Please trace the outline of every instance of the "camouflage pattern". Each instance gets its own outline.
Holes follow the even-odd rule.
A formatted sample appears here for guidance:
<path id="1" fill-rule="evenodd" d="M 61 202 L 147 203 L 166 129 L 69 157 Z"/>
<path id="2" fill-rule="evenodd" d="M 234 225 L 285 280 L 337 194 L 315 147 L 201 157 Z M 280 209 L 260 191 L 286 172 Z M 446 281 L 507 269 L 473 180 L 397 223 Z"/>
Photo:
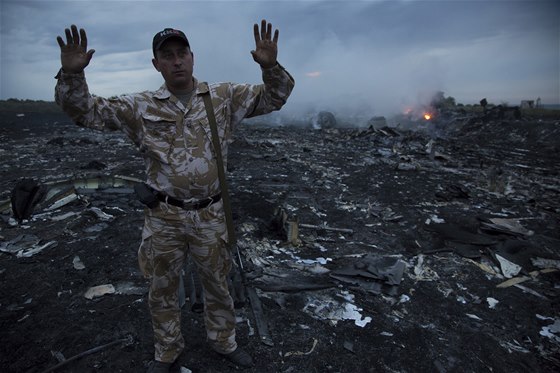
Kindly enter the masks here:
<path id="1" fill-rule="evenodd" d="M 179 273 L 185 267 L 186 255 L 190 255 L 197 268 L 204 295 L 204 317 L 208 338 L 217 352 L 226 353 L 234 351 L 237 346 L 235 339 L 235 322 L 234 305 L 228 289 L 227 277 L 232 265 L 232 258 L 225 241 L 227 237 L 222 200 L 202 210 L 187 212 L 185 220 L 168 220 L 146 215 L 139 253 L 139 265 L 145 276 L 152 279 L 149 295 L 149 301 L 155 338 L 155 352 L 156 360 L 171 362 L 177 358 L 183 349 L 184 343 L 180 326 L 180 311 L 178 300 Z M 162 204 L 155 209 L 165 209 L 166 205 Z"/>
<path id="2" fill-rule="evenodd" d="M 216 163 L 212 150 L 212 136 L 201 94 L 210 91 L 215 113 L 225 165 L 227 158 L 227 147 L 232 131 L 242 119 L 264 114 L 279 109 L 284 105 L 294 86 L 294 80 L 280 64 L 262 71 L 264 85 L 226 83 L 206 84 L 195 81 L 195 92 L 185 106 L 163 85 L 159 90 L 121 96 L 113 99 L 91 96 L 84 74 L 59 74 L 55 94 L 56 101 L 79 126 L 100 130 L 121 130 L 137 145 L 145 161 L 147 182 L 150 186 L 173 197 L 187 201 L 202 199 L 219 193 L 220 187 Z M 155 360 L 173 362 L 183 350 L 184 342 L 181 332 L 178 299 L 179 274 L 185 264 L 185 255 L 190 254 L 197 266 L 205 296 L 205 321 L 208 338 L 213 348 L 222 353 L 235 351 L 235 317 L 232 300 L 227 287 L 226 276 L 232 264 L 231 255 L 226 247 L 227 237 L 222 201 L 198 211 L 189 211 L 163 203 L 153 209 L 146 209 L 145 221 L 139 253 L 139 265 L 145 276 L 151 279 L 149 302 L 155 339 Z"/>
<path id="3" fill-rule="evenodd" d="M 137 145 L 145 160 L 148 184 L 156 189 L 183 200 L 202 199 L 218 193 L 220 189 L 216 164 L 212 154 L 211 132 L 205 110 L 202 95 L 205 91 L 210 90 L 222 146 L 222 153 L 225 163 L 227 159 L 227 144 L 231 137 L 231 132 L 242 119 L 268 113 L 281 108 L 286 101 L 294 85 L 293 79 L 281 65 L 268 69 L 262 69 L 264 84 L 259 85 L 220 83 L 208 85 L 195 81 L 196 92 L 185 107 L 164 85 L 157 91 L 121 96 L 112 100 L 90 96 L 84 74 L 60 74 L 55 93 L 56 101 L 71 118 L 79 125 L 100 130 L 121 130 Z"/>

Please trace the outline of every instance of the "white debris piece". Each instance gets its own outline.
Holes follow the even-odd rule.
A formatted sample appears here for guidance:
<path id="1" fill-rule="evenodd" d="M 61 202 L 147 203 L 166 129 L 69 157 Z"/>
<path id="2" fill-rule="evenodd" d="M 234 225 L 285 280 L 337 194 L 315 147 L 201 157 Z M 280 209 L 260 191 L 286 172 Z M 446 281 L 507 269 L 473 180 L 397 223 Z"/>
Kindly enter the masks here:
<path id="1" fill-rule="evenodd" d="M 511 278 L 515 276 L 521 271 L 522 267 L 512 262 L 497 254 L 496 253 L 496 257 L 500 264 L 501 269 L 503 274 L 506 278 Z"/>
<path id="2" fill-rule="evenodd" d="M 284 354 L 284 357 L 293 356 L 299 356 L 308 355 L 312 353 L 317 345 L 318 341 L 317 339 L 313 338 L 313 344 L 310 350 L 306 352 L 302 351 L 298 351 L 288 352 Z"/>
<path id="3" fill-rule="evenodd" d="M 499 302 L 499 301 L 493 298 L 489 297 L 486 298 L 488 299 L 486 299 L 490 309 L 494 309 L 495 307 Z"/>
<path id="4" fill-rule="evenodd" d="M 476 315 L 467 313 L 465 314 L 470 318 L 474 319 L 478 321 L 482 321 L 482 319 Z"/>
<path id="5" fill-rule="evenodd" d="M 110 221 L 114 219 L 114 216 L 106 213 L 104 212 L 99 208 L 95 207 L 91 207 L 89 210 L 93 212 L 97 217 L 98 218 L 103 221 Z"/>
<path id="6" fill-rule="evenodd" d="M 433 281 L 439 279 L 439 275 L 433 270 L 424 265 L 424 256 L 425 255 L 421 254 L 417 256 L 417 263 L 414 267 L 413 271 L 413 275 L 409 274 L 409 277 L 417 281 Z"/>
<path id="7" fill-rule="evenodd" d="M 0 243 L 0 251 L 12 254 L 16 254 L 24 249 L 28 247 L 33 247 L 39 244 L 40 238 L 35 235 L 31 234 L 22 234 L 9 241 L 7 241 Z"/>
<path id="8" fill-rule="evenodd" d="M 147 288 L 143 286 L 139 286 L 132 282 L 122 282 L 115 285 L 115 292 L 116 294 L 137 295 L 142 295 L 148 291 L 148 289 Z"/>
<path id="9" fill-rule="evenodd" d="M 525 236 L 532 236 L 534 233 L 534 231 L 524 228 L 518 221 L 514 219 L 497 218 L 488 219 L 497 227 L 510 232 L 521 234 Z"/>
<path id="10" fill-rule="evenodd" d="M 536 258 L 531 258 L 531 261 L 534 266 L 542 269 L 553 268 L 560 269 L 560 260 L 548 259 L 538 257 Z"/>
<path id="11" fill-rule="evenodd" d="M 70 217 L 78 215 L 80 215 L 76 212 L 68 212 L 60 215 L 52 216 L 51 219 L 53 221 L 59 221 L 64 220 Z"/>
<path id="12" fill-rule="evenodd" d="M 57 246 L 57 241 L 51 241 L 39 246 L 34 246 L 30 248 L 22 250 L 20 250 L 16 255 L 16 257 L 20 258 L 25 257 L 30 257 L 44 250 L 44 249 Z"/>
<path id="13" fill-rule="evenodd" d="M 404 294 L 402 294 L 399 299 L 399 304 L 402 303 L 404 303 L 410 301 L 410 297 L 408 295 Z"/>
<path id="14" fill-rule="evenodd" d="M 311 266 L 305 266 L 304 269 L 309 272 L 311 273 L 318 274 L 322 274 L 329 273 L 330 271 L 328 268 L 324 267 L 317 263 Z"/>
<path id="15" fill-rule="evenodd" d="M 116 291 L 113 285 L 111 284 L 103 284 L 105 285 L 100 285 L 92 287 L 91 287 L 85 292 L 84 297 L 91 300 L 91 299 L 102 296 L 108 294 L 114 294 Z"/>
<path id="16" fill-rule="evenodd" d="M 502 341 L 500 342 L 500 346 L 506 349 L 510 353 L 514 352 L 529 353 L 530 351 L 520 346 L 518 342 L 514 340 L 515 344 L 510 342 Z"/>
<path id="17" fill-rule="evenodd" d="M 317 319 L 328 320 L 332 325 L 336 325 L 339 320 L 354 320 L 355 325 L 363 327 L 373 320 L 371 317 L 363 317 L 361 313 L 362 309 L 351 303 L 353 300 L 353 295 L 343 292 L 336 296 L 345 300 L 341 302 L 332 298 L 330 295 L 326 294 L 309 297 L 306 305 L 302 310 Z"/>
<path id="18" fill-rule="evenodd" d="M 47 208 L 45 208 L 45 211 L 50 211 L 55 210 L 78 199 L 78 195 L 74 193 L 71 194 L 66 196 L 58 200 L 51 205 Z"/>
<path id="19" fill-rule="evenodd" d="M 246 222 L 242 224 L 240 228 L 241 232 L 246 233 L 252 233 L 256 231 L 257 230 L 257 226 L 255 224 L 248 222 Z"/>
<path id="20" fill-rule="evenodd" d="M 457 296 L 456 301 L 457 299 L 457 302 L 464 304 L 468 303 L 467 302 L 467 300 L 462 296 Z"/>
<path id="21" fill-rule="evenodd" d="M 73 265 L 76 270 L 81 270 L 85 269 L 85 266 L 79 257 L 80 256 L 75 256 L 73 260 Z"/>
<path id="22" fill-rule="evenodd" d="M 550 339 L 559 343 L 560 343 L 560 319 L 556 318 L 553 323 L 546 326 L 543 326 L 539 334 Z M 553 318 L 545 318 L 550 320 Z M 538 314 L 537 317 L 539 316 Z"/>
<path id="23" fill-rule="evenodd" d="M 431 224 L 431 222 L 438 224 L 445 223 L 445 221 L 443 218 L 439 218 L 436 214 L 432 215 L 425 221 L 426 226 L 427 225 Z"/>

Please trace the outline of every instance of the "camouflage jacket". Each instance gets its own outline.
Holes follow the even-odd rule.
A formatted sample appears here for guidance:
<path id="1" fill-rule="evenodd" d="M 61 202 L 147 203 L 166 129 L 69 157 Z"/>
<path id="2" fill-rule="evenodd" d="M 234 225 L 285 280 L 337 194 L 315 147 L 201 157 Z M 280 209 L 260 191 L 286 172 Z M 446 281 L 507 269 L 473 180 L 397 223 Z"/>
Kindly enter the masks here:
<path id="1" fill-rule="evenodd" d="M 90 95 L 84 73 L 76 74 L 59 73 L 55 93 L 56 101 L 62 108 L 78 125 L 99 130 L 121 130 L 136 144 L 143 156 L 146 164 L 147 183 L 154 188 L 171 196 L 185 200 L 206 198 L 219 192 L 220 188 L 216 162 L 213 155 L 211 131 L 205 109 L 202 94 L 210 90 L 221 142 L 224 165 L 227 158 L 227 146 L 232 130 L 242 119 L 268 113 L 279 109 L 284 105 L 294 86 L 294 80 L 280 64 L 272 68 L 262 70 L 263 84 L 258 85 L 226 83 L 206 84 L 195 81 L 195 92 L 185 107 L 164 85 L 157 91 L 149 91 L 108 99 Z"/>

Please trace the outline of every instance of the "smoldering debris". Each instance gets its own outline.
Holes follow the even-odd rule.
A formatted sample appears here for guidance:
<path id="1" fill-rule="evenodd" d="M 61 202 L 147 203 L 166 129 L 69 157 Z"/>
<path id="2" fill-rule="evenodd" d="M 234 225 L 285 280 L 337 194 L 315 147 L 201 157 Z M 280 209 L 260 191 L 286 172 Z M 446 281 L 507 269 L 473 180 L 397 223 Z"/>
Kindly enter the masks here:
<path id="1" fill-rule="evenodd" d="M 237 128 L 229 153 L 228 172 L 245 281 L 250 300 L 238 308 L 238 332 L 250 350 L 258 353 L 256 370 L 299 371 L 303 357 L 324 370 L 360 370 L 364 363 L 379 363 L 397 372 L 413 369 L 448 371 L 460 366 L 473 371 L 486 369 L 516 371 L 529 366 L 536 370 L 554 370 L 559 366 L 558 321 L 554 311 L 559 289 L 560 237 L 560 189 L 557 185 L 560 160 L 554 151 L 560 147 L 558 120 L 496 119 L 480 114 L 449 113 L 421 123 L 419 132 L 377 118 L 371 126 L 358 128 L 317 128 L 266 126 L 255 123 Z M 140 242 L 143 207 L 132 194 L 134 183 L 143 179 L 142 160 L 119 134 L 95 134 L 68 125 L 29 125 L 30 132 L 2 132 L 3 154 L 14 154 L 13 163 L 1 167 L 0 277 L 9 289 L 0 305 L 3 320 L 13 320 L 4 348 L 9 349 L 16 335 L 43 335 L 45 346 L 2 361 L 9 371 L 28 371 L 32 366 L 52 366 L 55 361 L 49 350 L 70 344 L 58 336 L 65 327 L 58 318 L 39 324 L 40 315 L 66 314 L 69 322 L 79 324 L 81 339 L 97 336 L 100 330 L 137 331 L 139 340 L 151 341 L 145 297 L 147 286 L 137 268 L 136 251 Z M 10 197 L 16 183 L 30 177 L 48 190 L 26 219 L 14 220 Z M 184 295 L 191 307 L 182 308 L 191 332 L 201 336 L 203 328 L 197 312 L 203 307 L 186 268 Z M 131 368 L 118 365 L 123 355 L 139 366 L 151 350 L 151 344 L 136 344 L 134 349 L 106 352 L 114 370 Z M 199 351 L 199 360 L 188 368 L 220 367 L 189 338 L 187 348 Z M 31 143 L 26 140 L 32 132 L 39 139 Z M 91 365 L 77 365 L 79 370 L 91 370 Z M 99 293 L 87 290 L 105 284 Z M 87 360 L 75 364 L 97 364 Z M 425 130 L 433 123 L 437 130 Z"/>

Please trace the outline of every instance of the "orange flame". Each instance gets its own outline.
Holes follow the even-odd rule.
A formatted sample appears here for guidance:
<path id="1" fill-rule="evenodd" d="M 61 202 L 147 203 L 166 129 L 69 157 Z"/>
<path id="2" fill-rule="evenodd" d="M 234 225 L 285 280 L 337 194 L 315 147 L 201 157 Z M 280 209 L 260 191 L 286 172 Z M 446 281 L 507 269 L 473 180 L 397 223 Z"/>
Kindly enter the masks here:
<path id="1" fill-rule="evenodd" d="M 432 116 L 430 116 L 432 115 L 428 113 L 424 113 L 424 119 L 426 120 L 430 120 Z"/>

